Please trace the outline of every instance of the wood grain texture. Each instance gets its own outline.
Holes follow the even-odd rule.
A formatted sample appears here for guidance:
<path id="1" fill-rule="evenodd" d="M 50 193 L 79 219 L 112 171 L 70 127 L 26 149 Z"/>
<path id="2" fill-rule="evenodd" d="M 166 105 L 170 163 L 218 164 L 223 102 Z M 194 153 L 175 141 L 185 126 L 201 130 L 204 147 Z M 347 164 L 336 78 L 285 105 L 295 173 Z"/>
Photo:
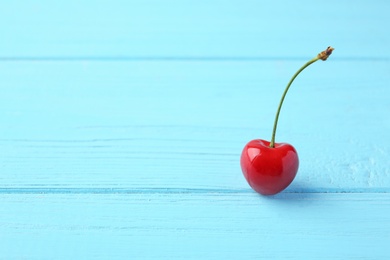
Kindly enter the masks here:
<path id="1" fill-rule="evenodd" d="M 247 187 L 239 168 L 238 158 L 245 143 L 254 138 L 270 138 L 272 124 L 277 102 L 285 81 L 302 62 L 298 61 L 269 61 L 265 62 L 100 62 L 15 62 L 1 64 L 7 85 L 1 97 L 0 108 L 3 112 L 0 142 L 2 146 L 2 186 L 49 186 L 82 187 L 92 185 L 103 187 L 119 186 L 148 188 L 152 187 L 163 188 L 167 187 L 196 188 L 213 187 L 234 189 Z M 289 94 L 281 115 L 277 140 L 290 142 L 296 147 L 301 158 L 300 171 L 295 183 L 290 188 L 294 191 L 389 191 L 390 166 L 389 133 L 389 119 L 385 111 L 389 111 L 388 90 L 389 74 L 385 73 L 389 62 L 374 62 L 374 66 L 367 66 L 365 62 L 349 62 L 328 60 L 314 65 L 299 78 Z M 369 83 L 372 76 L 378 80 Z M 374 140 L 380 137 L 380 143 Z"/>
<path id="2" fill-rule="evenodd" d="M 25 0 L 21 2 L 8 1 L 1 4 L 0 15 L 0 33 L 2 37 L 0 52 L 0 57 L 14 58 L 27 57 L 37 58 L 70 57 L 220 57 L 277 57 L 282 58 L 306 57 L 307 53 L 318 52 L 318 46 L 333 44 L 337 48 L 339 57 L 354 58 L 358 55 L 370 58 L 390 58 L 390 51 L 385 47 L 389 42 L 390 38 L 386 24 L 390 4 L 386 1 L 355 1 L 353 5 L 346 1 L 331 0 L 322 3 L 305 0 L 298 3 L 279 0 L 270 2 L 250 0 L 246 1 L 235 0 L 227 1 L 217 0 L 212 2 L 189 0 L 178 1 L 172 0 L 134 0 L 130 1 L 122 0 L 76 1 L 56 2 L 45 0 L 37 1 Z"/>
<path id="3" fill-rule="evenodd" d="M 390 225 L 390 119 L 388 115 L 390 108 L 390 64 L 388 14 L 390 1 L 323 2 L 303 1 L 298 3 L 250 1 L 117 1 L 26 1 L 2 2 L 0 11 L 0 259 L 284 259 L 389 259 Z M 269 139 L 277 103 L 287 81 L 300 66 L 330 44 L 337 48 L 328 61 L 315 63 L 296 79 L 285 101 L 279 123 L 276 141 L 293 143 L 300 157 L 300 168 L 296 179 L 283 193 L 270 197 L 262 197 L 253 192 L 243 178 L 239 165 L 239 157 L 244 144 L 254 138 Z"/>
<path id="4" fill-rule="evenodd" d="M 159 193 L 142 192 L 134 194 L 1 194 L 0 198 L 2 202 L 0 226 L 1 230 L 0 239 L 3 259 L 25 258 L 30 259 L 83 258 L 107 259 L 112 258 L 165 259 L 208 259 L 235 258 L 278 259 L 282 258 L 297 259 L 309 258 L 324 259 L 385 259 L 389 255 L 390 227 L 388 220 L 390 199 L 388 194 L 282 194 L 272 198 L 265 198 L 250 192 L 239 192 L 228 194 L 214 192 L 192 193 Z"/>

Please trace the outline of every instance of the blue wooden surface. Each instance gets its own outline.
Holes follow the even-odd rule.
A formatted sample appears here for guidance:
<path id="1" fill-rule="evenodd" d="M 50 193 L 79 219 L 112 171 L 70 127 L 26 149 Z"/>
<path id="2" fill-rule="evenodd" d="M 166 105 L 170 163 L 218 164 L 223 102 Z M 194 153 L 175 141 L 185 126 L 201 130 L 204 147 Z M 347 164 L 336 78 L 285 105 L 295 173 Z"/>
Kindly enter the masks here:
<path id="1" fill-rule="evenodd" d="M 0 259 L 128 259 L 205 259 L 289 258 L 294 259 L 386 259 L 390 257 L 390 145 L 390 90 L 389 11 L 390 1 L 342 1 L 286 3 L 282 1 L 150 1 L 9 1 L 0 4 Z M 271 197 L 262 197 L 253 192 L 243 178 L 239 165 L 239 157 L 244 144 L 254 138 L 270 139 L 275 110 L 284 87 L 296 69 L 330 44 L 337 49 L 328 61 L 315 63 L 298 77 L 287 96 L 279 122 L 277 140 L 292 143 L 300 155 L 300 169 L 294 182 L 281 194 Z"/>

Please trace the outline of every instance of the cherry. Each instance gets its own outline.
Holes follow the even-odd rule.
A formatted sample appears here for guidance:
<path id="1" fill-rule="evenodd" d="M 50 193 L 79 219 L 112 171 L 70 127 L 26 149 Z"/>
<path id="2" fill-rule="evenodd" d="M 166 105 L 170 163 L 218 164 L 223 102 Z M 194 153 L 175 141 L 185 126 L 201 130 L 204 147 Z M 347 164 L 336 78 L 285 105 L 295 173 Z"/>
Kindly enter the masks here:
<path id="1" fill-rule="evenodd" d="M 275 143 L 275 138 L 278 120 L 281 108 L 285 97 L 293 81 L 306 67 L 320 59 L 324 61 L 329 57 L 334 49 L 335 48 L 329 47 L 320 53 L 301 67 L 292 77 L 284 91 L 277 110 L 273 128 L 272 137 L 270 142 L 260 139 L 256 139 L 251 141 L 246 144 L 242 152 L 240 161 L 242 172 L 248 183 L 255 191 L 263 195 L 273 195 L 279 193 L 289 186 L 294 179 L 297 173 L 299 164 L 298 154 L 293 146 L 287 143 Z"/>
<path id="2" fill-rule="evenodd" d="M 250 186 L 257 192 L 264 195 L 272 195 L 278 193 L 283 190 L 292 182 L 296 175 L 298 168 L 299 162 L 297 153 L 295 149 L 292 145 L 285 143 L 276 143 L 274 148 L 269 147 L 270 142 L 263 140 L 257 139 L 251 141 L 244 147 L 241 158 L 241 167 L 244 175 Z"/>

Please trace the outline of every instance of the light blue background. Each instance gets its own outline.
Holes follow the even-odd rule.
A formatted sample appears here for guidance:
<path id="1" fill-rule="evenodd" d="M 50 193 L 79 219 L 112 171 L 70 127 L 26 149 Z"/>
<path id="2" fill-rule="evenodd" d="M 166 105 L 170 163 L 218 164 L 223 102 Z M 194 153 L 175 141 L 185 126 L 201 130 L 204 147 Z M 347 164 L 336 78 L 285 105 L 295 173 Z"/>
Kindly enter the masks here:
<path id="1" fill-rule="evenodd" d="M 389 57 L 389 3 L 385 1 L 299 1 L 164 1 L 2 1 L 0 9 L 0 259 L 83 259 L 87 258 L 122 259 L 229 258 L 233 259 L 270 258 L 315 259 L 385 259 L 389 257 L 390 227 L 390 182 Z M 239 165 L 239 157 L 244 144 L 254 138 L 270 139 L 275 110 L 285 85 L 298 68 L 330 44 L 336 49 L 328 61 L 314 63 L 297 78 L 286 98 L 280 118 L 276 140 L 293 144 L 300 155 L 300 167 L 296 179 L 283 193 L 272 197 L 262 197 L 253 192 L 243 178 Z"/>

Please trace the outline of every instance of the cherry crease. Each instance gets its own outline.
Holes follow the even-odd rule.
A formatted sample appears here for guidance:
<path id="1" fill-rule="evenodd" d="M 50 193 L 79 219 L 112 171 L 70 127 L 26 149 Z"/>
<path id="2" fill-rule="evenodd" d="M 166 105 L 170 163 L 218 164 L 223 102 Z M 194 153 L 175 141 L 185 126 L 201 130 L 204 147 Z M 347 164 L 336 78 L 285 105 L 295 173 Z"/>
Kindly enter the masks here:
<path id="1" fill-rule="evenodd" d="M 255 139 L 246 144 L 241 155 L 240 161 L 243 174 L 250 186 L 257 192 L 264 195 L 273 195 L 280 192 L 290 185 L 296 176 L 299 164 L 298 154 L 293 146 L 287 143 L 275 143 L 274 147 L 270 147 L 270 142 L 260 139 Z"/>

